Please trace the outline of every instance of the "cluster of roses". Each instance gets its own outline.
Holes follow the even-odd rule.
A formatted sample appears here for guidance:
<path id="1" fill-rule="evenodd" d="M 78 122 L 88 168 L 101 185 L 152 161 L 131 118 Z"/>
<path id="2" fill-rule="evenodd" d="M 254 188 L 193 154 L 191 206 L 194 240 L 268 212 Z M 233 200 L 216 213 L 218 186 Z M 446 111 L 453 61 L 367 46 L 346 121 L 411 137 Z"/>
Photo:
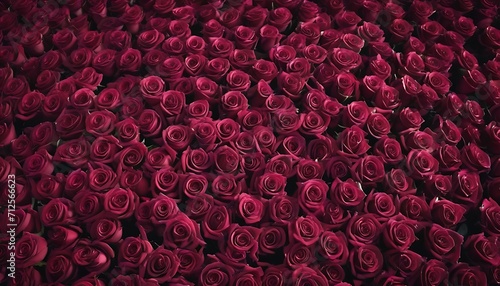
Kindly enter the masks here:
<path id="1" fill-rule="evenodd" d="M 32 0 L 0 2 L 0 154 L 0 202 L 8 204 L 8 174 L 16 174 L 16 280 L 6 277 L 7 237 L 0 237 L 0 283 L 15 285 L 159 285 L 440 285 L 500 285 L 500 83 L 500 30 L 492 25 L 499 14 L 495 0 L 455 1 L 305 1 L 301 0 L 211 1 L 140 0 L 134 3 L 124 0 L 70 0 L 38 3 Z M 5 234 L 9 217 L 4 209 L 0 230 Z"/>

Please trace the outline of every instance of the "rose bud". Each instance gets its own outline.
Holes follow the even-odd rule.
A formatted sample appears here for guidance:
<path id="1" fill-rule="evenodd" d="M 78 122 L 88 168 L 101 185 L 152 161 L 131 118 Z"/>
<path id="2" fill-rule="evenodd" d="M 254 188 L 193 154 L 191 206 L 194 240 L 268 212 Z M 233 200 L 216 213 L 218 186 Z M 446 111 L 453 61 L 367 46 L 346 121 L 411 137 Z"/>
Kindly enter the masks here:
<path id="1" fill-rule="evenodd" d="M 452 263 L 456 263 L 460 256 L 460 250 L 459 246 L 463 243 L 463 236 L 456 232 L 452 230 L 448 229 L 442 227 L 437 224 L 433 224 L 430 228 L 426 229 L 426 236 L 425 243 L 426 247 L 435 258 Z"/>
<path id="2" fill-rule="evenodd" d="M 228 211 L 225 206 L 211 206 L 210 208 L 204 217 L 202 224 L 201 223 L 204 238 L 209 239 L 217 240 L 223 237 L 223 233 L 230 227 L 230 219 Z"/>
<path id="3" fill-rule="evenodd" d="M 436 151 L 434 155 L 436 159 L 438 159 L 440 166 L 440 171 L 444 173 L 454 172 L 458 170 L 462 164 L 462 161 L 460 157 L 460 151 L 455 145 L 442 144 Z"/>
<path id="4" fill-rule="evenodd" d="M 361 181 L 362 183 L 367 185 L 371 185 L 375 183 L 380 182 L 383 180 L 385 174 L 384 169 L 384 165 L 380 157 L 376 156 L 368 155 L 357 160 L 351 168 L 351 172 L 353 176 L 357 181 Z"/>
<path id="5" fill-rule="evenodd" d="M 452 228 L 456 226 L 462 219 L 466 211 L 467 210 L 463 207 L 448 200 L 444 199 L 440 200 L 437 196 L 435 199 L 431 200 L 430 204 L 431 212 L 432 217 L 434 222 L 444 227 L 448 228 Z"/>

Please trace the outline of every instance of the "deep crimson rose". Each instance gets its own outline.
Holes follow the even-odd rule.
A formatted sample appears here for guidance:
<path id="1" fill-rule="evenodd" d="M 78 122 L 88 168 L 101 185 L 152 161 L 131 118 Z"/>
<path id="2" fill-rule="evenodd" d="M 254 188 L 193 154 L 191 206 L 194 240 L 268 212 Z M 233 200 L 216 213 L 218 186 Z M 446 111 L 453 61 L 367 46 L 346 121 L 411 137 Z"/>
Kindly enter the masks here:
<path id="1" fill-rule="evenodd" d="M 303 211 L 309 214 L 315 214 L 324 211 L 324 206 L 326 199 L 328 191 L 328 185 L 324 181 L 317 179 L 311 179 L 305 182 L 298 183 L 298 187 L 297 194 L 299 205 Z"/>
<path id="2" fill-rule="evenodd" d="M 369 184 L 379 182 L 383 180 L 384 175 L 384 167 L 383 162 L 380 157 L 376 156 L 369 155 L 364 157 L 357 160 L 351 168 L 351 171 L 354 178 L 363 183 Z"/>
<path id="3" fill-rule="evenodd" d="M 453 184 L 452 196 L 454 200 L 466 206 L 476 206 L 479 202 L 482 195 L 483 191 L 479 176 L 477 173 L 473 172 L 464 169 L 456 172 L 453 176 L 452 182 Z"/>
<path id="4" fill-rule="evenodd" d="M 500 225 L 496 219 L 500 214 L 500 207 L 497 202 L 490 198 L 488 199 L 484 199 L 480 208 L 481 214 L 481 223 L 483 226 L 485 232 L 491 235 L 498 235 L 500 232 Z"/>
<path id="5" fill-rule="evenodd" d="M 348 180 L 344 182 L 337 178 L 336 178 L 332 184 L 330 190 L 330 199 L 337 204 L 342 207 L 351 208 L 355 208 L 361 204 L 366 195 L 361 189 L 360 186 L 355 183 L 352 179 L 348 179 Z"/>
<path id="6" fill-rule="evenodd" d="M 318 241 L 319 237 L 323 231 L 323 229 L 319 221 L 316 217 L 312 216 L 308 216 L 304 217 L 299 217 L 293 222 L 288 225 L 289 231 L 294 239 L 300 243 L 306 246 L 310 246 Z"/>
<path id="7" fill-rule="evenodd" d="M 433 175 L 438 169 L 439 163 L 428 151 L 424 150 L 415 150 L 410 151 L 407 157 L 407 161 L 406 165 L 410 173 L 409 174 L 412 178 L 417 179 L 424 179 L 429 177 Z"/>
<path id="8" fill-rule="evenodd" d="M 229 285 L 232 280 L 233 282 L 234 276 L 234 269 L 223 263 L 217 260 L 213 262 L 206 265 L 203 269 L 199 277 L 199 285 L 205 286 L 212 285 Z"/>
<path id="9" fill-rule="evenodd" d="M 262 228 L 259 237 L 259 243 L 258 241 L 259 250 L 265 253 L 270 254 L 274 254 L 276 250 L 284 246 L 286 242 L 286 236 L 285 231 L 282 227 L 276 226 L 268 226 Z"/>
<path id="10" fill-rule="evenodd" d="M 43 224 L 49 226 L 72 224 L 76 222 L 75 205 L 72 201 L 64 198 L 58 198 L 49 201 L 43 208 L 41 212 L 41 219 Z"/>
<path id="11" fill-rule="evenodd" d="M 170 281 L 177 272 L 180 264 L 179 258 L 171 251 L 166 249 L 162 246 L 161 246 L 149 253 L 144 262 L 140 266 L 139 272 L 142 277 L 153 278 L 157 279 L 158 283 L 164 283 Z"/>
<path id="12" fill-rule="evenodd" d="M 211 206 L 210 208 L 204 217 L 202 224 L 201 223 L 202 229 L 203 237 L 210 239 L 218 239 L 223 236 L 223 232 L 229 228 L 230 224 L 230 216 L 227 209 L 223 206 Z"/>
<path id="13" fill-rule="evenodd" d="M 487 237 L 482 233 L 469 236 L 466 240 L 464 244 L 464 250 L 467 251 L 469 259 L 474 262 L 480 265 L 489 265 L 496 266 L 500 265 L 500 256 L 498 250 L 498 246 L 496 238 L 492 237 Z"/>
<path id="14" fill-rule="evenodd" d="M 426 233 L 425 244 L 428 251 L 437 259 L 447 261 L 451 263 L 455 263 L 459 260 L 461 249 L 457 246 L 459 246 L 464 242 L 463 236 L 453 230 L 447 229 L 436 224 L 432 224 L 430 228 L 426 229 Z"/>
<path id="15" fill-rule="evenodd" d="M 197 246 L 206 244 L 201 237 L 199 225 L 197 224 L 186 215 L 181 215 L 166 221 L 166 226 L 164 234 L 164 245 L 167 247 L 172 248 L 195 249 Z"/>
<path id="16" fill-rule="evenodd" d="M 363 245 L 372 244 L 378 241 L 382 230 L 381 225 L 377 219 L 373 214 L 363 214 L 361 215 L 356 215 L 351 218 L 347 226 L 346 233 L 348 241 L 353 245 L 358 247 Z"/>
<path id="17" fill-rule="evenodd" d="M 353 273 L 357 278 L 362 279 L 366 279 L 375 277 L 381 272 L 383 265 L 383 256 L 378 247 L 369 244 L 367 245 L 363 245 L 354 249 L 350 254 L 350 264 L 352 268 Z"/>
<path id="18" fill-rule="evenodd" d="M 485 274 L 480 267 L 474 266 L 470 266 L 465 263 L 458 263 L 450 269 L 450 283 L 458 284 L 462 284 L 467 283 L 474 285 L 481 285 L 487 283 L 487 278 Z"/>
<path id="19" fill-rule="evenodd" d="M 424 199 L 415 195 L 408 195 L 401 198 L 400 203 L 400 210 L 401 214 L 402 214 L 410 219 L 418 221 L 425 221 L 430 220 L 431 217 L 430 208 Z"/>
<path id="20" fill-rule="evenodd" d="M 449 275 L 448 269 L 442 261 L 434 259 L 430 259 L 424 264 L 420 270 L 416 280 L 417 285 L 429 285 L 429 284 L 433 285 L 448 284 L 448 273 Z"/>
<path id="21" fill-rule="evenodd" d="M 383 241 L 387 246 L 400 252 L 406 251 L 416 240 L 415 232 L 416 228 L 416 225 L 412 223 L 412 221 L 404 217 L 399 215 L 389 219 L 386 224 L 382 234 Z"/>

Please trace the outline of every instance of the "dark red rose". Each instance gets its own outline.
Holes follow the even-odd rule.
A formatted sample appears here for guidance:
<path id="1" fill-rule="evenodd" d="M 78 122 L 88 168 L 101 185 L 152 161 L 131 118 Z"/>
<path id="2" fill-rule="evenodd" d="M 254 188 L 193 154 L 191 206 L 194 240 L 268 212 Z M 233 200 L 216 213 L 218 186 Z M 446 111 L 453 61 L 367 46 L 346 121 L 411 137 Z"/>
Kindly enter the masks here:
<path id="1" fill-rule="evenodd" d="M 167 226 L 163 235 L 164 237 L 164 244 L 166 247 L 173 248 L 194 249 L 200 245 L 204 245 L 205 243 L 201 237 L 199 225 L 197 224 L 186 215 L 181 215 L 166 221 Z"/>
<path id="2" fill-rule="evenodd" d="M 414 195 L 408 195 L 401 198 L 400 203 L 400 210 L 401 214 L 402 214 L 410 219 L 420 221 L 426 221 L 431 219 L 430 209 L 429 206 L 424 199 L 421 198 Z"/>
<path id="3" fill-rule="evenodd" d="M 469 285 L 482 285 L 488 283 L 487 277 L 480 267 L 476 266 L 470 266 L 465 263 L 459 263 L 450 268 L 450 283 L 460 285 L 460 284 L 469 283 Z"/>
<path id="4" fill-rule="evenodd" d="M 263 202 L 259 199 L 253 196 L 248 194 L 243 193 L 238 196 L 238 206 L 237 210 L 238 214 L 242 217 L 247 224 L 253 224 L 261 220 L 264 215 L 265 210 Z"/>
<path id="5" fill-rule="evenodd" d="M 457 225 L 462 219 L 464 214 L 465 214 L 466 210 L 465 208 L 459 205 L 445 199 L 444 200 L 440 200 L 437 198 L 430 202 L 431 214 L 434 222 L 435 222 L 446 228 L 451 228 Z"/>
<path id="6" fill-rule="evenodd" d="M 438 160 L 440 165 L 440 172 L 452 172 L 458 170 L 462 163 L 460 156 L 460 151 L 457 147 L 453 145 L 443 144 L 436 150 L 435 156 Z"/>
<path id="7" fill-rule="evenodd" d="M 163 283 L 171 281 L 176 274 L 179 268 L 180 262 L 179 258 L 171 251 L 166 249 L 162 246 L 161 246 L 149 253 L 145 260 L 143 264 L 140 265 L 139 272 L 142 277 L 148 278 L 152 278 L 156 279 L 159 283 Z"/>
<path id="8" fill-rule="evenodd" d="M 385 175 L 383 162 L 380 157 L 376 156 L 368 155 L 357 160 L 351 168 L 352 176 L 357 180 L 363 183 L 370 184 L 382 181 Z"/>
<path id="9" fill-rule="evenodd" d="M 424 150 L 411 150 L 408 155 L 406 164 L 409 171 L 409 174 L 412 178 L 421 180 L 429 177 L 436 173 L 439 167 L 439 163 L 428 151 Z"/>
<path id="10" fill-rule="evenodd" d="M 469 171 L 465 169 L 461 170 L 454 174 L 452 182 L 453 182 L 453 192 L 452 197 L 458 202 L 466 206 L 474 206 L 478 204 L 483 192 L 482 187 L 479 176 L 477 173 Z"/>
<path id="11" fill-rule="evenodd" d="M 258 44 L 259 47 L 263 50 L 267 52 L 268 51 L 273 47 L 278 44 L 282 37 L 282 36 L 279 31 L 275 26 L 269 25 L 263 25 L 259 30 L 259 34 L 260 38 Z"/>
<path id="12" fill-rule="evenodd" d="M 228 60 L 224 58 L 214 58 L 207 63 L 204 69 L 206 76 L 215 81 L 217 81 L 224 77 L 228 71 L 230 67 L 230 64 Z"/>
<path id="13" fill-rule="evenodd" d="M 460 256 L 460 245 L 464 242 L 463 236 L 456 232 L 452 230 L 444 228 L 434 223 L 430 228 L 426 230 L 426 236 L 425 243 L 428 250 L 435 258 L 440 260 L 447 261 L 451 263 L 456 263 Z"/>
<path id="14" fill-rule="evenodd" d="M 389 247 L 400 252 L 406 251 L 416 240 L 415 231 L 417 227 L 412 221 L 408 219 L 403 216 L 399 215 L 389 219 L 386 224 L 382 235 L 384 243 Z"/>
<path id="15" fill-rule="evenodd" d="M 206 265 L 203 269 L 200 275 L 199 280 L 199 285 L 205 286 L 214 285 L 230 285 L 234 278 L 234 269 L 223 263 L 217 260 L 213 262 Z"/>
<path id="16" fill-rule="evenodd" d="M 42 237 L 25 231 L 16 243 L 15 252 L 16 266 L 22 268 L 27 268 L 36 264 L 43 261 L 48 251 L 47 244 L 46 240 Z"/>
<path id="17" fill-rule="evenodd" d="M 41 175 L 51 175 L 54 169 L 54 166 L 52 162 L 52 157 L 46 150 L 40 149 L 35 153 L 26 158 L 23 164 L 23 170 L 25 175 L 29 177 L 37 177 Z"/>
<path id="18" fill-rule="evenodd" d="M 373 153 L 374 151 L 374 155 L 380 156 L 384 163 L 395 165 L 400 162 L 403 158 L 403 156 L 400 144 L 396 139 L 390 138 L 386 136 L 383 136 L 375 143 Z"/>
<path id="19" fill-rule="evenodd" d="M 497 202 L 490 198 L 488 199 L 484 199 L 480 208 L 481 212 L 481 223 L 485 232 L 489 234 L 494 236 L 500 234 L 500 224 L 497 218 L 500 214 L 500 207 Z"/>
<path id="20" fill-rule="evenodd" d="M 382 271 L 383 263 L 383 256 L 378 247 L 371 245 L 363 245 L 356 248 L 350 253 L 350 264 L 354 275 L 359 279 L 366 279 L 375 277 Z"/>
<path id="21" fill-rule="evenodd" d="M 374 214 L 378 220 L 382 223 L 399 212 L 399 201 L 397 197 L 387 194 L 388 193 L 374 192 L 372 191 L 367 197 L 364 205 L 364 209 L 366 213 Z"/>
<path id="22" fill-rule="evenodd" d="M 382 230 L 381 225 L 373 214 L 362 214 L 356 215 L 351 218 L 348 223 L 346 233 L 348 241 L 353 245 L 357 247 L 372 244 L 378 241 Z"/>
<path id="23" fill-rule="evenodd" d="M 204 217 L 203 221 L 201 225 L 202 227 L 203 237 L 209 239 L 218 239 L 223 237 L 223 232 L 230 227 L 230 219 L 228 211 L 226 207 L 222 206 L 212 206 L 208 211 Z"/>
<path id="24" fill-rule="evenodd" d="M 490 158 L 487 153 L 480 149 L 477 145 L 472 143 L 467 145 L 462 148 L 461 153 L 461 158 L 463 163 L 466 167 L 472 171 L 480 172 L 484 172 L 489 170 L 491 166 L 491 162 Z"/>

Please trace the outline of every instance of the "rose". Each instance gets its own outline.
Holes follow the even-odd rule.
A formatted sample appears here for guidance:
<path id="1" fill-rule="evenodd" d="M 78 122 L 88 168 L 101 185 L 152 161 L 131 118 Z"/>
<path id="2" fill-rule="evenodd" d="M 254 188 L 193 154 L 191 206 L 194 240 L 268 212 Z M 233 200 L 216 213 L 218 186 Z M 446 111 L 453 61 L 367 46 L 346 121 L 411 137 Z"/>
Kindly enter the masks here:
<path id="1" fill-rule="evenodd" d="M 278 74 L 278 70 L 275 64 L 272 62 L 261 59 L 260 60 L 256 60 L 252 66 L 250 72 L 249 72 L 253 80 L 256 82 L 260 80 L 263 80 L 268 83 L 272 81 Z"/>
<path id="2" fill-rule="evenodd" d="M 184 275 L 188 275 L 197 272 L 201 267 L 204 261 L 204 256 L 202 252 L 193 250 L 178 249 L 174 252 L 180 261 L 178 272 Z"/>
<path id="3" fill-rule="evenodd" d="M 461 151 L 462 157 L 461 155 L 462 161 L 466 167 L 473 171 L 482 172 L 489 170 L 491 166 L 491 161 L 487 153 L 480 149 L 477 145 L 473 144 L 469 144 L 463 147 Z"/>
<path id="4" fill-rule="evenodd" d="M 324 203 L 325 203 L 328 191 L 328 185 L 323 181 L 319 179 L 312 179 L 305 182 L 298 183 L 297 195 L 299 204 L 303 211 L 309 214 L 313 215 L 320 212 L 324 211 Z"/>
<path id="5" fill-rule="evenodd" d="M 392 269 L 400 271 L 402 277 L 414 277 L 417 271 L 421 269 L 421 267 L 424 262 L 424 258 L 418 254 L 412 251 L 408 250 L 399 251 L 397 250 L 389 250 L 386 254 L 386 259 L 389 265 Z"/>
<path id="6" fill-rule="evenodd" d="M 406 175 L 404 171 L 400 169 L 393 169 L 385 175 L 384 184 L 389 190 L 390 193 L 395 193 L 401 196 L 403 195 L 414 194 L 416 193 L 416 189 L 414 188 L 414 184 L 412 179 Z"/>
<path id="7" fill-rule="evenodd" d="M 58 198 L 50 200 L 42 209 L 41 214 L 41 220 L 44 225 L 49 226 L 72 224 L 76 222 L 75 212 L 75 205 L 72 201 L 65 198 Z"/>
<path id="8" fill-rule="evenodd" d="M 216 123 L 216 126 L 217 134 L 220 140 L 224 142 L 229 142 L 233 141 L 239 136 L 240 132 L 240 128 L 237 122 L 230 118 L 224 118 Z"/>
<path id="9" fill-rule="evenodd" d="M 207 78 L 203 77 L 200 77 L 195 80 L 194 87 L 194 91 L 195 99 L 204 99 L 209 101 L 210 102 L 215 102 L 215 100 L 219 97 L 222 90 L 221 89 L 215 82 Z"/>
<path id="10" fill-rule="evenodd" d="M 368 118 L 366 124 L 369 134 L 378 139 L 383 137 L 387 135 L 390 131 L 390 124 L 386 117 L 380 113 L 372 113 Z"/>
<path id="11" fill-rule="evenodd" d="M 226 79 L 228 85 L 231 90 L 244 92 L 248 90 L 250 86 L 250 79 L 249 75 L 244 72 L 237 70 L 233 70 L 227 74 Z"/>
<path id="12" fill-rule="evenodd" d="M 360 205 L 363 201 L 366 195 L 355 182 L 351 178 L 345 181 L 341 181 L 339 178 L 335 178 L 331 186 L 330 191 L 330 199 L 336 204 L 342 207 L 349 208 L 354 208 Z"/>
<path id="13" fill-rule="evenodd" d="M 229 59 L 230 63 L 233 68 L 240 69 L 246 71 L 252 66 L 256 60 L 256 56 L 254 51 L 250 49 L 234 49 L 230 55 L 229 54 Z"/>
<path id="14" fill-rule="evenodd" d="M 464 244 L 464 251 L 467 251 L 467 255 L 470 260 L 480 265 L 490 266 L 496 266 L 500 265 L 500 256 L 498 252 L 498 248 L 497 241 L 494 237 L 487 237 L 482 233 L 469 236 L 466 240 Z"/>
<path id="15" fill-rule="evenodd" d="M 428 205 L 425 200 L 415 195 L 408 195 L 401 198 L 400 201 L 400 210 L 401 214 L 402 214 L 410 219 L 418 221 L 427 221 L 431 219 L 430 209 Z"/>
<path id="16" fill-rule="evenodd" d="M 212 40 L 211 39 L 208 48 L 208 53 L 211 57 L 218 58 L 228 58 L 230 54 L 234 48 L 234 44 L 230 41 L 224 38 L 216 38 Z"/>
<path id="17" fill-rule="evenodd" d="M 413 31 L 413 26 L 405 20 L 403 19 L 394 19 L 389 26 L 390 39 L 391 43 L 394 43 L 403 42 L 409 39 Z"/>
<path id="18" fill-rule="evenodd" d="M 321 256 L 334 263 L 341 265 L 345 264 L 349 256 L 349 251 L 347 245 L 347 238 L 343 233 L 339 231 L 337 232 L 325 231 L 321 236 L 318 243 L 319 245 L 319 252 Z"/>
<path id="19" fill-rule="evenodd" d="M 350 244 L 356 246 L 356 248 L 361 247 L 364 245 L 369 245 L 378 242 L 380 236 L 382 231 L 381 225 L 377 219 L 373 214 L 367 213 L 365 214 L 357 214 L 352 217 L 349 221 L 346 231 L 346 235 L 348 240 Z"/>
<path id="20" fill-rule="evenodd" d="M 201 225 L 204 238 L 216 240 L 222 237 L 224 232 L 230 227 L 230 219 L 228 211 L 225 206 L 212 206 L 208 211 L 205 216 Z"/>
<path id="21" fill-rule="evenodd" d="M 217 260 L 208 264 L 204 267 L 200 274 L 199 279 L 199 285 L 205 286 L 214 285 L 230 285 L 233 280 L 234 270 L 233 268 Z"/>
<path id="22" fill-rule="evenodd" d="M 295 269 L 299 268 L 304 265 L 308 265 L 312 263 L 314 259 L 313 249 L 311 246 L 307 246 L 300 243 L 293 243 L 295 244 L 290 244 L 285 247 L 284 250 L 286 263 L 290 268 Z"/>
<path id="23" fill-rule="evenodd" d="M 382 237 L 384 242 L 387 246 L 400 252 L 408 250 L 408 249 L 416 240 L 415 232 L 416 228 L 411 221 L 403 216 L 400 215 L 390 218 L 387 222 L 382 233 Z"/>
<path id="24" fill-rule="evenodd" d="M 409 152 L 407 158 L 406 163 L 407 169 L 408 167 L 410 177 L 421 180 L 429 177 L 433 175 L 438 169 L 439 163 L 428 151 L 424 150 L 418 150 L 414 149 Z"/>
<path id="25" fill-rule="evenodd" d="M 416 53 L 412 51 L 405 55 L 398 53 L 396 55 L 400 68 L 400 72 L 411 76 L 420 79 L 424 77 L 425 63 L 421 56 Z"/>
<path id="26" fill-rule="evenodd" d="M 343 125 L 348 127 L 355 126 L 362 128 L 364 127 L 368 118 L 370 114 L 370 109 L 365 102 L 361 101 L 354 101 L 347 106 L 343 111 L 342 121 Z"/>
<path id="27" fill-rule="evenodd" d="M 289 197 L 284 194 L 282 195 L 273 196 L 270 200 L 268 209 L 270 218 L 277 223 L 282 224 L 288 224 L 295 220 L 298 217 L 299 209 L 296 205 L 297 202 L 295 198 Z"/>
<path id="28" fill-rule="evenodd" d="M 105 218 L 94 221 L 91 225 L 89 229 L 90 235 L 92 239 L 106 243 L 116 243 L 122 239 L 123 228 L 121 223 L 119 220 L 110 218 Z"/>
<path id="29" fill-rule="evenodd" d="M 388 164 L 395 165 L 400 162 L 403 158 L 403 153 L 402 155 L 401 147 L 398 141 L 392 138 L 386 137 L 388 136 L 383 136 L 375 143 L 373 153 L 381 158 L 383 162 Z"/>
<path id="30" fill-rule="evenodd" d="M 207 63 L 204 69 L 205 72 L 207 77 L 215 81 L 218 81 L 224 77 L 229 70 L 230 68 L 230 61 L 225 58 L 214 58 Z"/>
<path id="31" fill-rule="evenodd" d="M 152 278 L 157 279 L 158 283 L 162 283 L 169 282 L 174 277 L 177 272 L 179 268 L 180 262 L 179 258 L 171 251 L 164 248 L 161 246 L 149 253 L 144 262 L 140 265 L 139 272 L 139 276 L 147 278 Z"/>
<path id="32" fill-rule="evenodd" d="M 286 237 L 285 231 L 282 227 L 276 226 L 265 226 L 260 229 L 260 233 L 258 243 L 259 251 L 268 254 L 274 254 L 276 250 L 284 246 L 286 242 Z"/>
<path id="33" fill-rule="evenodd" d="M 320 222 L 316 217 L 312 216 L 307 216 L 305 217 L 301 216 L 288 225 L 289 232 L 290 232 L 294 240 L 306 246 L 311 246 L 319 240 L 319 236 L 323 233 L 323 229 Z"/>
<path id="34" fill-rule="evenodd" d="M 48 251 L 47 244 L 46 240 L 42 237 L 28 232 L 24 232 L 20 238 L 16 243 L 15 252 L 16 266 L 22 269 L 29 267 L 34 265 L 42 261 L 46 256 Z"/>
<path id="35" fill-rule="evenodd" d="M 355 179 L 364 183 L 369 184 L 383 181 L 384 175 L 384 166 L 383 162 L 380 157 L 371 155 L 369 155 L 364 157 L 357 160 L 351 168 L 352 175 Z"/>
<path id="36" fill-rule="evenodd" d="M 426 229 L 426 235 L 425 244 L 428 251 L 437 259 L 450 262 L 451 263 L 456 263 L 460 256 L 460 250 L 459 246 L 463 243 L 463 236 L 456 232 L 452 230 L 444 228 L 436 224 L 432 224 L 431 227 Z"/>
<path id="37" fill-rule="evenodd" d="M 90 166 L 90 169 L 88 177 L 89 181 L 89 186 L 93 191 L 100 192 L 108 191 L 108 190 L 118 185 L 117 175 L 112 168 L 108 166 L 101 163 L 95 163 L 96 167 Z"/>
<path id="38" fill-rule="evenodd" d="M 422 24 L 419 28 L 419 33 L 420 31 L 419 37 L 422 42 L 427 42 L 434 41 L 440 36 L 446 32 L 446 30 L 439 22 L 435 21 L 429 21 L 427 22 Z"/>
<path id="39" fill-rule="evenodd" d="M 378 247 L 368 244 L 354 248 L 349 257 L 351 268 L 355 277 L 359 279 L 366 279 L 375 277 L 381 272 L 383 265 L 383 256 Z"/>
<path id="40" fill-rule="evenodd" d="M 185 57 L 184 63 L 185 71 L 189 73 L 191 75 L 196 76 L 200 74 L 205 68 L 208 61 L 208 59 L 204 56 L 200 54 L 192 54 Z"/>
<path id="41" fill-rule="evenodd" d="M 463 169 L 455 173 L 452 180 L 453 186 L 452 195 L 453 199 L 465 206 L 474 206 L 478 204 L 483 192 L 478 173 L 471 172 L 465 169 Z"/>
<path id="42" fill-rule="evenodd" d="M 133 215 L 135 209 L 138 205 L 139 201 L 139 197 L 129 189 L 114 188 L 110 190 L 104 195 L 103 202 L 103 206 L 105 211 L 110 215 L 119 219 L 127 218 Z"/>
<path id="43" fill-rule="evenodd" d="M 417 285 L 437 285 L 445 283 L 448 283 L 448 270 L 445 264 L 441 261 L 434 259 L 430 259 L 423 265 L 418 276 L 416 280 Z"/>
<path id="44" fill-rule="evenodd" d="M 278 139 L 278 151 L 282 153 L 289 154 L 296 157 L 303 157 L 306 150 L 306 142 L 305 138 L 298 133 L 297 134 L 296 132 L 289 135 L 281 135 Z"/>
<path id="45" fill-rule="evenodd" d="M 31 143 L 28 138 L 27 134 L 22 134 L 22 135 L 15 139 L 11 141 L 11 151 L 13 156 L 21 161 L 22 161 L 27 157 L 33 154 Z"/>
<path id="46" fill-rule="evenodd" d="M 457 225 L 462 219 L 466 211 L 464 207 L 447 200 L 440 200 L 437 198 L 430 202 L 431 214 L 433 218 L 433 221 L 437 223 L 446 228 L 451 228 Z"/>
<path id="47" fill-rule="evenodd" d="M 40 218 L 39 213 L 34 210 L 30 208 L 22 209 L 21 208 L 11 212 L 10 216 L 8 211 L 4 211 L 0 217 L 0 221 L 5 223 L 1 230 L 6 232 L 10 230 L 9 224 L 12 223 L 17 225 L 15 231 L 16 236 L 24 232 L 28 232 L 35 233 L 40 232 L 41 228 L 41 222 Z M 7 221 L 11 221 L 10 223 Z"/>
<path id="48" fill-rule="evenodd" d="M 342 72 L 335 75 L 332 82 L 333 82 L 331 90 L 335 98 L 341 101 L 344 101 L 352 97 L 357 98 L 359 97 L 359 83 L 356 78 L 352 73 L 348 72 Z"/>
<path id="49" fill-rule="evenodd" d="M 166 221 L 166 226 L 165 231 L 163 235 L 164 239 L 164 246 L 171 248 L 194 249 L 200 245 L 204 245 L 205 243 L 201 237 L 199 225 L 197 224 L 186 215 L 183 215 L 170 219 Z"/>
<path id="50" fill-rule="evenodd" d="M 186 51 L 191 54 L 201 54 L 205 53 L 206 43 L 202 37 L 192 35 L 187 39 L 185 44 L 186 48 Z"/>
<path id="51" fill-rule="evenodd" d="M 385 222 L 388 219 L 398 213 L 399 209 L 399 201 L 397 198 L 385 193 L 378 192 L 376 193 L 372 191 L 367 197 L 365 201 L 364 209 L 366 213 L 374 214 L 381 223 Z"/>
<path id="52" fill-rule="evenodd" d="M 361 59 L 360 55 L 350 50 L 342 48 L 334 48 L 329 58 L 331 64 L 332 64 L 341 70 L 348 71 L 353 71 L 357 69 L 361 64 Z"/>
<path id="53" fill-rule="evenodd" d="M 55 283 L 62 282 L 74 279 L 76 272 L 76 265 L 73 263 L 71 255 L 69 252 L 62 251 L 58 251 L 53 253 L 48 257 L 46 267 L 46 271 L 47 279 L 51 282 Z"/>
<path id="54" fill-rule="evenodd" d="M 465 263 L 459 263 L 455 265 L 450 269 L 450 283 L 458 285 L 466 283 L 478 285 L 481 285 L 489 283 L 485 274 L 480 267 L 474 266 L 470 266 Z"/>
<path id="55" fill-rule="evenodd" d="M 125 269 L 136 269 L 145 262 L 147 255 L 153 251 L 151 243 L 146 239 L 139 238 L 133 237 L 126 237 L 120 244 L 118 254 L 118 265 Z"/>
<path id="56" fill-rule="evenodd" d="M 243 193 L 238 196 L 238 205 L 237 212 L 244 220 L 248 224 L 253 224 L 259 221 L 263 218 L 265 211 L 265 207 L 262 201 L 256 198 L 251 195 Z"/>
<path id="57" fill-rule="evenodd" d="M 229 9 L 222 14 L 220 18 L 220 23 L 215 19 L 211 19 L 204 23 L 203 26 L 202 32 L 205 37 L 222 37 L 224 33 L 225 27 L 222 26 L 221 23 L 225 26 L 229 28 L 230 28 L 227 23 L 233 19 L 230 19 L 231 15 L 231 13 L 239 13 L 239 11 L 233 8 L 234 9 Z M 233 27 L 237 25 L 237 21 L 236 23 L 230 25 L 233 26 Z M 237 18 L 240 15 L 236 15 Z"/>
<path id="58" fill-rule="evenodd" d="M 496 235 L 500 234 L 500 224 L 496 218 L 500 215 L 500 207 L 497 202 L 490 198 L 488 199 L 484 199 L 480 208 L 481 214 L 481 223 L 485 232 L 491 235 Z"/>
<path id="59" fill-rule="evenodd" d="M 64 183 L 64 179 L 65 179 L 63 175 L 59 173 L 55 176 L 46 175 L 42 175 L 39 181 L 33 186 L 32 193 L 35 198 L 39 200 L 46 201 L 49 199 L 60 197 L 62 195 Z"/>
<path id="60" fill-rule="evenodd" d="M 235 201 L 238 197 L 241 192 L 246 190 L 247 187 L 241 175 L 236 177 L 230 174 L 223 174 L 218 176 L 213 180 L 212 185 L 212 191 L 217 198 L 223 201 Z M 208 185 L 208 182 L 205 184 Z"/>

